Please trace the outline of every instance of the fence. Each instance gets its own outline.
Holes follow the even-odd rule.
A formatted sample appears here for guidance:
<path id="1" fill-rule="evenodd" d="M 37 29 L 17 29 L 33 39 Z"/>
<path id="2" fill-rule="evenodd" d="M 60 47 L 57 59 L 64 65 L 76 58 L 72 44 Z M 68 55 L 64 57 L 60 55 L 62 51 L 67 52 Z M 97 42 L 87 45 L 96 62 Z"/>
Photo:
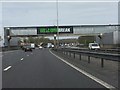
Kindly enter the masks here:
<path id="1" fill-rule="evenodd" d="M 89 64 L 91 60 L 90 57 L 100 58 L 101 60 L 101 66 L 103 69 L 104 65 L 104 60 L 110 60 L 120 62 L 119 58 L 120 60 L 120 54 L 116 54 L 106 53 L 95 52 L 85 51 L 73 50 L 62 48 L 58 48 L 60 49 L 54 49 L 55 51 L 60 52 L 65 55 L 72 57 L 72 53 L 73 55 L 74 60 L 76 57 L 76 55 L 79 55 L 79 60 L 81 60 L 81 56 L 83 55 L 88 57 L 88 62 Z"/>

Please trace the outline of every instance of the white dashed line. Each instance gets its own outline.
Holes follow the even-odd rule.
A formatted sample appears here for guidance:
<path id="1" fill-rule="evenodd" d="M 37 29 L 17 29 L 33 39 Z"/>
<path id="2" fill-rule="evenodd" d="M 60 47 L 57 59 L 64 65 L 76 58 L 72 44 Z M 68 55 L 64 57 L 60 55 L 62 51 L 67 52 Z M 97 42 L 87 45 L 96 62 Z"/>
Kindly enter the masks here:
<path id="1" fill-rule="evenodd" d="M 25 58 L 21 58 L 21 62 L 23 59 Z"/>
<path id="2" fill-rule="evenodd" d="M 5 71 L 9 70 L 9 69 L 13 66 L 8 66 L 8 67 L 3 70 Z"/>
<path id="3" fill-rule="evenodd" d="M 27 56 L 29 56 L 28 54 Z"/>
<path id="4" fill-rule="evenodd" d="M 49 50 L 51 54 L 52 54 L 62 61 L 76 70 L 90 78 L 103 86 L 110 89 L 115 89 L 115 87 L 103 81 L 92 75 L 81 69 L 77 67 L 63 59 L 53 53 Z"/>

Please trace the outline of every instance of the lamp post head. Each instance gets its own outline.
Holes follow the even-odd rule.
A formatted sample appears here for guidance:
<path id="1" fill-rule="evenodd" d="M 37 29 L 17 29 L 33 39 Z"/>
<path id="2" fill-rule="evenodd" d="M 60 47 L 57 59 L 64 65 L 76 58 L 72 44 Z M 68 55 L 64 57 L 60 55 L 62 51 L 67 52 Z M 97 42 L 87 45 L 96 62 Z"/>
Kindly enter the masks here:
<path id="1" fill-rule="evenodd" d="M 54 34 L 54 38 L 55 37 L 58 35 Z"/>
<path id="2" fill-rule="evenodd" d="M 8 30 L 11 28 L 8 28 L 10 27 L 6 28 Z"/>
<path id="3" fill-rule="evenodd" d="M 12 37 L 8 35 L 7 37 L 9 41 L 11 38 Z"/>
<path id="4" fill-rule="evenodd" d="M 97 36 L 101 39 L 102 39 L 103 34 L 101 33 Z"/>
<path id="5" fill-rule="evenodd" d="M 8 40 L 10 37 L 11 36 L 7 36 Z"/>
<path id="6" fill-rule="evenodd" d="M 104 34 L 100 33 L 101 36 Z"/>

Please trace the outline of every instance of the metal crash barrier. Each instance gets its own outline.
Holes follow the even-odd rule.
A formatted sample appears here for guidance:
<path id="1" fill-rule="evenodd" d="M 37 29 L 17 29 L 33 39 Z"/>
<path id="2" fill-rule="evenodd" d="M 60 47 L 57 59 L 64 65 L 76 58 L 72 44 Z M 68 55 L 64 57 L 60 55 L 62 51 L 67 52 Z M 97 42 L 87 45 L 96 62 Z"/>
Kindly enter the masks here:
<path id="1" fill-rule="evenodd" d="M 81 56 L 83 55 L 88 57 L 88 62 L 89 64 L 91 60 L 90 57 L 100 58 L 101 60 L 101 66 L 103 69 L 104 65 L 104 60 L 108 60 L 120 62 L 120 54 L 116 54 L 106 53 L 102 52 L 104 53 L 100 52 L 96 52 L 84 51 L 76 50 L 72 50 L 63 48 L 59 48 L 57 49 L 53 49 L 54 51 L 61 52 L 61 53 L 70 57 L 73 55 L 74 60 L 76 57 L 76 55 L 79 55 L 79 60 L 81 60 Z"/>

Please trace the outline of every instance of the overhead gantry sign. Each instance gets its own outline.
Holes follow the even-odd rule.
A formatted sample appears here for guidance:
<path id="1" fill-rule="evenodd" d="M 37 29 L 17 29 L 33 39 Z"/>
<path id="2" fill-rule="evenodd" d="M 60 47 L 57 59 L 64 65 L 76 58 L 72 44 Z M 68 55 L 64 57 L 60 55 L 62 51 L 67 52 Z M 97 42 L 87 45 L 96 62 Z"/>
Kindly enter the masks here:
<path id="1" fill-rule="evenodd" d="M 59 27 L 57 31 L 57 28 L 55 27 L 40 27 L 42 28 L 37 28 L 37 32 L 38 36 L 40 34 L 57 34 L 58 31 L 60 34 L 62 34 L 73 33 L 73 27 Z"/>

